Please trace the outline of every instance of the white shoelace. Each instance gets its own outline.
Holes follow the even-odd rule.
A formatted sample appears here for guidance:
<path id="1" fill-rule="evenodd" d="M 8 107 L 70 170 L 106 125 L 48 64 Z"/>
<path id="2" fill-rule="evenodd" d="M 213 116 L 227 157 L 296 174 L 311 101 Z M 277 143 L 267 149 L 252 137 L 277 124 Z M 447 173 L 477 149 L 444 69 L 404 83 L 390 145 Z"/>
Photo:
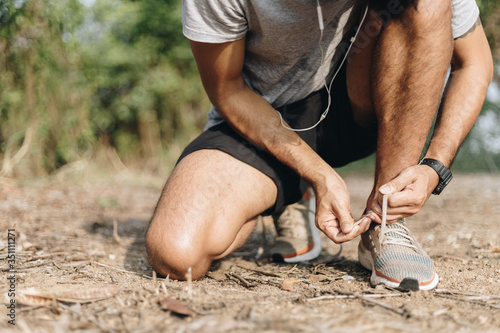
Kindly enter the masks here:
<path id="1" fill-rule="evenodd" d="M 382 220 L 379 241 L 381 247 L 388 244 L 405 246 L 417 249 L 411 242 L 412 239 L 409 235 L 409 229 L 402 225 L 399 226 L 404 230 L 389 229 L 388 231 L 387 224 L 387 201 L 388 195 L 384 193 L 383 197 L 382 212 Z"/>

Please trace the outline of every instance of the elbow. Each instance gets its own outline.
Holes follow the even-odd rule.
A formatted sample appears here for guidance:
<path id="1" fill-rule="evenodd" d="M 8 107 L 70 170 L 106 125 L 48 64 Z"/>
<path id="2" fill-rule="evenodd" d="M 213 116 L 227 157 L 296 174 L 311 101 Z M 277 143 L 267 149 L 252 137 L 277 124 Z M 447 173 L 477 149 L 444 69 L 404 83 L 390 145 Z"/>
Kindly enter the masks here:
<path id="1" fill-rule="evenodd" d="M 485 79 L 488 86 L 492 82 L 494 75 L 494 66 L 492 58 L 490 58 L 486 67 L 485 72 Z"/>
<path id="2" fill-rule="evenodd" d="M 485 56 L 481 59 L 483 60 L 475 66 L 477 71 L 477 78 L 482 81 L 480 82 L 487 87 L 489 86 L 493 79 L 494 75 L 494 66 L 493 59 L 491 53 L 492 52 L 487 52 Z"/>
<path id="3" fill-rule="evenodd" d="M 491 57 L 487 57 L 480 65 L 476 66 L 474 71 L 475 75 L 477 81 L 476 82 L 479 86 L 484 88 L 484 90 L 487 90 L 493 79 L 494 75 L 494 66 L 493 61 Z"/>
<path id="4" fill-rule="evenodd" d="M 222 114 L 229 110 L 233 110 L 235 106 L 240 104 L 243 97 L 245 93 L 247 88 L 245 84 L 241 82 L 236 82 L 233 84 L 229 84 L 223 87 L 219 87 L 219 89 L 212 94 L 210 99 L 214 107 Z"/>
<path id="5" fill-rule="evenodd" d="M 486 85 L 487 86 L 489 86 L 493 79 L 494 75 L 494 64 L 493 59 L 490 48 L 488 46 L 488 50 L 485 57 L 483 67 L 483 78 Z"/>

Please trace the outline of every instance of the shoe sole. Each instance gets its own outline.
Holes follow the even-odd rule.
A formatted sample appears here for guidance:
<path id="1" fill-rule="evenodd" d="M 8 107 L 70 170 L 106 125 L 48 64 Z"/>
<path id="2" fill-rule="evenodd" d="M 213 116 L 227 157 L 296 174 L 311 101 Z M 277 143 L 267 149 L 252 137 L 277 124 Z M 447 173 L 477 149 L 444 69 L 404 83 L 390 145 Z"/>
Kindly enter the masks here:
<path id="1" fill-rule="evenodd" d="M 431 290 L 435 288 L 439 282 L 439 277 L 437 273 L 434 273 L 434 276 L 432 280 L 426 283 L 420 284 L 416 280 L 412 279 L 405 279 L 401 282 L 389 280 L 387 277 L 377 275 L 377 272 L 375 268 L 371 252 L 362 245 L 362 241 L 360 241 L 358 247 L 358 256 L 360 264 L 365 268 L 372 271 L 370 281 L 373 287 L 374 286 L 381 284 L 385 285 L 392 288 L 400 288 L 408 291 L 407 284 L 407 280 L 412 280 L 418 283 L 418 290 Z M 416 288 L 412 288 L 409 290 L 417 290 Z"/>
<path id="2" fill-rule="evenodd" d="M 311 231 L 312 237 L 313 246 L 311 250 L 303 254 L 289 258 L 283 258 L 283 261 L 287 263 L 296 263 L 300 262 L 309 261 L 317 258 L 321 254 L 322 248 L 322 244 L 319 230 L 315 224 L 315 199 L 309 201 L 309 217 L 308 219 L 309 223 L 309 227 Z"/>

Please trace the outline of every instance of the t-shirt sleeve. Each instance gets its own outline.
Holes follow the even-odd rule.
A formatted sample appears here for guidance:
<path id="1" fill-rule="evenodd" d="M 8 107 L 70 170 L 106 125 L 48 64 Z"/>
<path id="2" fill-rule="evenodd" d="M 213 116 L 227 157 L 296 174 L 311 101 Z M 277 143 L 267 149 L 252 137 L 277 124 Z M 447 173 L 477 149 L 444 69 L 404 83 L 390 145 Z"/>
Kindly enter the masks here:
<path id="1" fill-rule="evenodd" d="M 475 0 L 451 0 L 452 8 L 452 26 L 453 36 L 455 39 L 463 35 L 474 25 L 477 20 L 479 16 L 479 9 L 477 5 Z"/>
<path id="2" fill-rule="evenodd" d="M 241 39 L 246 33 L 248 29 L 248 25 L 241 2 L 237 0 L 183 0 L 182 13 L 183 32 L 184 36 L 191 40 L 200 42 L 213 43 L 220 43 L 229 42 Z"/>

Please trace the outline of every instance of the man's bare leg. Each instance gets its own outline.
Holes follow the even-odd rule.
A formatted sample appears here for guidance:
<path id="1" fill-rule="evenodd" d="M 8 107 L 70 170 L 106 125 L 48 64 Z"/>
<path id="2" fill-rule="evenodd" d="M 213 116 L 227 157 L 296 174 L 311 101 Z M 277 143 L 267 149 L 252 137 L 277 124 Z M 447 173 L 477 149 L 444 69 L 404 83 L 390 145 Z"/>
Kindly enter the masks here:
<path id="1" fill-rule="evenodd" d="M 370 217 L 378 222 L 381 212 L 378 194 L 380 186 L 409 170 L 417 164 L 422 151 L 440 100 L 447 69 L 450 64 L 453 44 L 451 29 L 451 6 L 449 2 L 434 2 L 426 0 L 415 1 L 398 16 L 391 19 L 365 48 L 351 56 L 352 61 L 347 81 L 349 94 L 353 106 L 354 118 L 362 127 L 372 124 L 374 118 L 370 110 L 371 105 L 375 112 L 378 131 L 376 175 L 373 189 L 367 204 L 367 209 L 373 209 L 376 214 L 371 213 Z M 372 271 L 371 281 L 373 285 L 381 283 L 394 287 L 429 290 L 435 287 L 439 280 L 431 260 L 420 247 L 403 223 L 399 223 L 392 226 L 408 244 L 387 246 L 379 245 L 380 230 L 374 226 L 363 234 L 359 247 L 359 256 L 361 264 Z M 408 216 L 416 214 L 427 198 L 429 191 L 426 187 L 424 191 L 403 191 L 404 195 L 397 194 L 391 197 L 394 222 L 399 216 Z M 429 179 L 436 176 L 430 168 L 420 169 Z M 435 179 L 422 182 L 428 187 L 436 186 Z M 371 85 L 355 81 L 359 79 L 368 79 Z M 369 69 L 362 72 L 360 68 Z M 374 97 L 371 101 L 367 96 Z M 376 27 L 376 21 L 371 25 Z"/>
<path id="2" fill-rule="evenodd" d="M 373 99 L 379 125 L 376 173 L 374 192 L 382 185 L 396 177 L 404 169 L 417 164 L 439 105 L 448 67 L 451 61 L 453 46 L 453 40 L 451 28 L 451 1 L 420 0 L 411 5 L 398 17 L 391 20 L 383 30 L 377 43 L 374 58 L 374 66 L 372 74 Z M 412 214 L 416 213 L 413 207 L 404 207 Z M 427 200 L 426 196 L 418 199 L 422 205 Z"/>
<path id="3" fill-rule="evenodd" d="M 224 257 L 242 245 L 252 231 L 255 224 L 255 217 L 273 205 L 276 199 L 277 189 L 273 180 L 256 169 L 219 150 L 200 150 L 187 155 L 177 166 L 169 179 L 161 196 L 146 236 L 148 257 L 157 273 L 177 279 L 185 279 L 185 274 L 190 266 L 195 279 L 202 277 L 208 269 L 212 261 Z"/>
<path id="4" fill-rule="evenodd" d="M 379 187 L 394 178 L 404 169 L 417 164 L 438 107 L 447 71 L 451 61 L 453 42 L 451 27 L 451 1 L 415 0 L 414 4 L 410 4 L 401 14 L 392 16 L 385 26 L 381 27 L 382 21 L 376 19 L 374 15 L 375 11 L 371 11 L 363 27 L 351 53 L 347 69 L 347 84 L 356 122 L 365 127 L 378 126 L 377 160 L 374 187 L 367 204 L 367 210 L 374 206 L 380 214 L 380 206 L 374 202 Z M 404 207 L 394 213 L 416 213 L 428 197 L 412 198 L 418 205 Z M 437 178 L 430 180 L 431 186 L 437 185 Z M 377 27 L 381 29 L 377 36 Z"/>

